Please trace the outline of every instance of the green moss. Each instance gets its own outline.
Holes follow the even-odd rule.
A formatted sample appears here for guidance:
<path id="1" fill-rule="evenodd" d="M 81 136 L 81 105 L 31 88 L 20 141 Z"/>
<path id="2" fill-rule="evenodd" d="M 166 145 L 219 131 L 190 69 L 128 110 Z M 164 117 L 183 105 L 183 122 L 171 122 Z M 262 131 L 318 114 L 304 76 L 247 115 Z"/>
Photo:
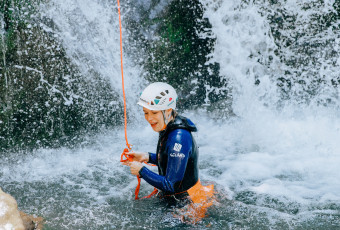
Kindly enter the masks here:
<path id="1" fill-rule="evenodd" d="M 215 91 L 218 88 L 227 87 L 227 81 L 219 75 L 219 66 L 217 63 L 205 64 L 209 60 L 207 56 L 213 51 L 215 39 L 210 37 L 202 38 L 199 33 L 206 33 L 211 27 L 209 21 L 203 17 L 203 8 L 198 0 L 189 1 L 181 0 L 173 0 L 154 20 L 145 19 L 143 24 L 144 28 L 152 26 L 156 28 L 155 34 L 158 39 L 148 40 L 141 39 L 144 44 L 147 58 L 142 64 L 145 68 L 147 72 L 146 78 L 151 82 L 158 81 L 166 81 L 175 87 L 180 94 L 179 107 L 186 108 L 193 108 L 198 107 L 202 108 L 202 104 L 208 104 L 211 106 L 215 103 L 223 99 L 227 99 L 229 94 L 227 90 L 221 90 L 223 93 Z M 212 90 L 207 91 L 208 87 Z"/>

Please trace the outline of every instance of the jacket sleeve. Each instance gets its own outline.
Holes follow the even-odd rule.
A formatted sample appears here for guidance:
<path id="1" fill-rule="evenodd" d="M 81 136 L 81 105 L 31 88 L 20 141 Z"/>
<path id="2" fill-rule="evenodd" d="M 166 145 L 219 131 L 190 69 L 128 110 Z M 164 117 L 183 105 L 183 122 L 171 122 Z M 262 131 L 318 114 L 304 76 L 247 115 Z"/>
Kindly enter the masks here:
<path id="1" fill-rule="evenodd" d="M 145 167 L 142 168 L 139 173 L 140 173 L 141 177 L 151 185 L 163 191 L 172 193 L 175 192 L 175 186 L 183 179 L 187 165 L 188 160 L 190 155 L 192 151 L 192 138 L 190 132 L 186 130 L 182 129 L 176 129 L 171 132 L 168 137 L 165 150 L 168 156 L 168 160 L 167 165 L 166 172 L 165 176 L 158 175 Z"/>
<path id="2" fill-rule="evenodd" d="M 149 152 L 148 155 L 149 153 L 149 159 L 148 163 L 155 164 L 157 164 L 157 155 L 154 153 Z"/>

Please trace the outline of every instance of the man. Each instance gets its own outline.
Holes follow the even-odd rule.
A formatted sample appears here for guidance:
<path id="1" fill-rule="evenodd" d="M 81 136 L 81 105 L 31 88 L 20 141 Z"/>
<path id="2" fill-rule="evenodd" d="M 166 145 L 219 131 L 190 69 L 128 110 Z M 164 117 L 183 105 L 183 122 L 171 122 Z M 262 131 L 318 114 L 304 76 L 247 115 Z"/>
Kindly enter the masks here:
<path id="1" fill-rule="evenodd" d="M 159 138 L 156 153 L 138 153 L 130 152 L 128 155 L 134 160 L 131 162 L 125 162 L 124 164 L 130 166 L 131 173 L 142 178 L 151 185 L 160 190 L 158 196 L 172 202 L 177 202 L 178 200 L 196 203 L 201 203 L 213 195 L 213 186 L 202 186 L 199 180 L 198 165 L 198 148 L 194 139 L 191 133 L 198 130 L 192 121 L 185 117 L 178 115 L 176 111 L 177 94 L 174 88 L 167 83 L 157 82 L 151 84 L 144 90 L 139 99 L 138 105 L 142 106 L 146 121 L 150 124 L 153 130 L 159 133 Z M 142 162 L 146 162 L 154 164 L 158 166 L 158 174 L 143 166 Z"/>

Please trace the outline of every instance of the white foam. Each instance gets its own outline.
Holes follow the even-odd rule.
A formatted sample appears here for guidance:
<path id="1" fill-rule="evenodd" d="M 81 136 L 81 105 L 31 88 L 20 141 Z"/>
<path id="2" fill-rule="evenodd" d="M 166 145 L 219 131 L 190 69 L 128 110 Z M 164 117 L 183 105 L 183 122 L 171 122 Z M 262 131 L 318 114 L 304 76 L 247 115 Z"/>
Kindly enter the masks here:
<path id="1" fill-rule="evenodd" d="M 221 184 L 236 191 L 251 190 L 261 194 L 268 194 L 274 196 L 283 196 L 301 202 L 328 200 L 339 202 L 340 198 L 337 192 L 340 188 L 340 184 L 337 180 L 337 166 L 340 162 L 340 145 L 338 139 L 340 132 L 339 108 L 336 102 L 327 106 L 320 106 L 316 103 L 302 104 L 294 100 L 301 91 L 298 85 L 293 86 L 292 94 L 292 100 L 285 103 L 283 107 L 278 106 L 280 99 L 275 79 L 284 75 L 283 70 L 288 68 L 273 53 L 276 47 L 274 40 L 270 33 L 269 23 L 265 15 L 261 14 L 261 7 L 271 7 L 263 4 L 243 4 L 238 1 L 220 1 L 200 0 L 208 8 L 205 14 L 212 24 L 212 30 L 217 39 L 214 52 L 211 60 L 220 63 L 222 75 L 231 80 L 231 85 L 233 92 L 233 110 L 236 114 L 237 118 L 215 124 L 205 121 L 200 124 L 201 118 L 197 118 L 203 136 L 198 142 L 204 145 L 201 150 L 204 159 L 209 160 L 203 154 L 209 154 L 213 165 L 220 174 L 212 173 L 205 169 L 206 175 L 211 179 L 215 178 Z M 289 12 L 295 12 L 298 17 L 298 24 L 303 25 L 310 21 L 314 10 L 305 11 L 301 9 L 306 2 L 287 1 L 283 7 Z M 335 102 L 340 95 L 339 89 L 326 84 L 315 97 L 316 101 L 326 98 L 333 98 Z M 337 73 L 332 65 L 320 54 L 319 60 L 324 63 L 324 70 L 333 72 L 332 76 L 326 73 L 326 83 Z M 332 1 L 326 1 L 321 9 L 325 12 L 333 10 Z M 323 38 L 317 39 L 326 39 L 337 37 L 336 32 L 326 31 Z M 269 65 L 262 65 L 257 60 L 265 61 L 270 54 L 273 58 L 273 62 Z M 283 51 L 287 56 L 295 54 L 287 48 Z M 254 83 L 256 78 L 261 82 L 257 87 Z M 295 31 L 285 31 L 288 36 Z M 301 30 L 309 30 L 302 26 Z M 251 54 L 257 58 L 249 58 Z M 300 39 L 310 39 L 306 36 Z M 310 101 L 315 100 L 311 96 Z"/>
<path id="2" fill-rule="evenodd" d="M 61 41 L 68 55 L 81 71 L 85 81 L 93 81 L 94 75 L 98 74 L 100 78 L 105 78 L 110 80 L 112 89 L 117 92 L 122 96 L 122 81 L 120 51 L 120 36 L 118 14 L 117 4 L 108 1 L 90 0 L 77 0 L 73 1 L 65 0 L 52 0 L 40 11 L 44 12 L 44 16 L 50 18 L 58 26 L 58 31 L 53 30 Z M 130 61 L 127 55 L 128 43 L 128 32 L 125 27 L 125 16 L 130 10 L 123 5 L 121 8 L 122 24 L 124 80 L 128 106 L 129 110 L 134 110 L 135 98 L 140 92 L 143 85 L 139 67 L 133 66 Z M 45 24 L 46 30 L 48 29 Z"/>

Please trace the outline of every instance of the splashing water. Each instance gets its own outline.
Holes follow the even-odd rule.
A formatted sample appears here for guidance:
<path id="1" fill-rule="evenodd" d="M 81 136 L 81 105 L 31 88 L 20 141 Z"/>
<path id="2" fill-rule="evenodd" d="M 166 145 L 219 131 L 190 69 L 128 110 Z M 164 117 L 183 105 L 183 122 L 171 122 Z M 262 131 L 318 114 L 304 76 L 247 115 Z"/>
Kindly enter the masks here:
<path id="1" fill-rule="evenodd" d="M 235 1 L 223 2 L 201 1 L 207 5 L 206 15 L 212 24 L 214 33 L 217 39 L 213 60 L 221 64 L 221 72 L 226 76 L 231 78 L 233 90 L 233 110 L 238 117 L 220 125 L 221 129 L 211 128 L 205 140 L 217 140 L 219 148 L 213 147 L 213 153 L 220 160 L 212 163 L 214 169 L 205 169 L 210 178 L 224 185 L 226 189 L 231 189 L 234 199 L 247 203 L 270 208 L 287 213 L 298 214 L 291 216 L 282 215 L 275 225 L 279 223 L 284 219 L 289 226 L 289 220 L 294 220 L 290 223 L 299 226 L 294 219 L 300 219 L 303 227 L 307 228 L 308 224 L 303 222 L 305 218 L 311 221 L 311 226 L 316 225 L 320 218 L 326 218 L 320 225 L 324 228 L 340 224 L 337 216 L 339 212 L 339 197 L 338 193 L 340 185 L 337 181 L 337 166 L 340 161 L 340 146 L 337 140 L 340 130 L 339 109 L 337 99 L 339 95 L 339 88 L 331 86 L 331 78 L 338 74 L 338 65 L 331 64 L 329 59 L 321 53 L 326 51 L 321 49 L 318 59 L 322 66 L 315 78 L 319 76 L 325 77 L 323 85 L 305 100 L 306 93 L 301 85 L 295 84 L 291 91 L 291 100 L 287 101 L 282 105 L 281 96 L 276 80 L 284 75 L 284 71 L 290 68 L 290 72 L 298 73 L 301 69 L 295 69 L 280 62 L 274 53 L 277 45 L 272 37 L 269 23 L 262 10 L 266 5 L 255 4 L 243 5 Z M 308 23 L 311 18 L 311 13 L 301 10 L 304 2 L 300 5 L 295 2 L 287 1 L 284 5 L 288 11 L 298 14 L 299 24 Z M 336 31 L 326 30 L 323 40 L 331 40 L 338 36 Z M 332 11 L 332 2 L 326 2 L 323 7 L 323 11 Z M 296 50 L 287 48 L 285 52 L 292 56 Z M 331 103 L 325 104 L 319 103 L 328 97 Z M 310 73 L 318 70 L 316 65 L 313 69 L 304 70 Z M 331 70 L 332 74 L 324 75 L 325 70 Z M 270 63 L 266 62 L 269 56 L 273 59 Z M 306 30 L 307 26 L 302 26 L 301 31 Z M 260 84 L 253 84 L 257 78 Z M 210 138 L 211 132 L 216 138 Z M 332 49 L 339 50 L 337 45 Z M 311 37 L 305 36 L 301 40 Z M 331 222 L 326 225 L 325 220 Z M 336 55 L 335 60 L 340 60 Z M 311 64 L 306 68 L 312 68 Z"/>
<path id="2" fill-rule="evenodd" d="M 340 200 L 337 167 L 340 162 L 340 145 L 338 139 L 340 132 L 339 108 L 337 100 L 339 93 L 338 89 L 330 85 L 331 78 L 337 75 L 336 67 L 324 56 L 320 55 L 318 61 L 322 67 L 313 69 L 313 64 L 305 67 L 310 73 L 319 71 L 320 77 L 327 71 L 325 83 L 312 95 L 305 94 L 305 88 L 295 82 L 295 75 L 286 75 L 288 69 L 291 73 L 304 72 L 301 66 L 292 66 L 282 62 L 276 53 L 279 44 L 274 38 L 268 17 L 270 11 L 284 6 L 287 11 L 297 14 L 301 32 L 314 12 L 302 10 L 305 0 L 299 4 L 289 0 L 281 5 L 253 4 L 237 1 L 223 1 L 201 0 L 206 9 L 206 14 L 212 25 L 212 31 L 217 39 L 211 61 L 220 63 L 222 75 L 230 80 L 233 93 L 233 111 L 237 116 L 223 120 L 213 120 L 207 115 L 191 111 L 184 113 L 197 124 L 199 131 L 195 136 L 200 148 L 200 176 L 203 181 L 214 181 L 219 191 L 219 203 L 209 211 L 209 216 L 196 226 L 189 226 L 172 217 L 173 211 L 166 208 L 155 199 L 133 201 L 133 192 L 137 182 L 119 162 L 119 157 L 124 145 L 123 127 L 105 131 L 94 138 L 89 136 L 91 144 L 74 149 L 42 149 L 26 154 L 14 153 L 9 157 L 4 157 L 0 164 L 0 175 L 3 189 L 18 200 L 19 207 L 29 213 L 34 213 L 45 217 L 48 229 L 166 229 L 173 228 L 190 229 L 194 228 L 203 229 L 210 227 L 214 229 L 334 229 L 340 225 Z M 55 0 L 46 5 L 45 16 L 53 19 L 59 29 L 58 33 L 68 53 L 81 69 L 86 77 L 92 71 L 111 79 L 113 90 L 120 91 L 119 40 L 116 8 L 107 2 Z M 133 122 L 129 124 L 128 135 L 135 151 L 155 151 L 157 136 L 142 120 L 142 114 L 130 104 L 129 112 L 136 114 Z M 128 102 L 133 103 L 141 88 L 138 67 L 133 67 L 126 56 Z M 294 83 L 290 91 L 290 100 L 282 100 L 282 92 L 277 83 L 280 77 L 290 78 Z M 296 55 L 298 48 L 290 47 L 281 51 L 287 58 Z M 151 192 L 152 187 L 142 182 L 142 195 Z M 326 1 L 322 10 L 326 12 L 331 11 L 332 1 Z M 328 30 L 325 40 L 336 36 L 336 32 Z M 333 50 L 338 51 L 339 47 L 334 45 Z M 288 38 L 290 30 L 286 30 Z M 333 102 L 325 105 L 325 101 Z"/>
<path id="3" fill-rule="evenodd" d="M 56 36 L 60 38 L 66 49 L 68 54 L 81 70 L 84 77 L 90 78 L 96 74 L 111 81 L 111 86 L 115 91 L 120 92 L 122 83 L 121 76 L 120 49 L 118 15 L 117 5 L 112 4 L 110 1 L 71 1 L 58 0 L 49 2 L 42 11 L 46 14 L 42 15 L 51 18 L 59 30 Z M 142 79 L 138 77 L 140 74 L 138 69 L 130 65 L 128 57 L 124 57 L 124 64 L 127 67 L 124 69 L 125 79 L 125 87 L 131 92 L 135 92 L 127 95 L 130 102 L 134 100 L 140 89 Z M 129 44 L 123 44 L 124 53 Z M 129 13 L 122 11 L 123 23 L 125 14 Z M 127 35 L 126 31 L 123 31 L 123 35 Z"/>

